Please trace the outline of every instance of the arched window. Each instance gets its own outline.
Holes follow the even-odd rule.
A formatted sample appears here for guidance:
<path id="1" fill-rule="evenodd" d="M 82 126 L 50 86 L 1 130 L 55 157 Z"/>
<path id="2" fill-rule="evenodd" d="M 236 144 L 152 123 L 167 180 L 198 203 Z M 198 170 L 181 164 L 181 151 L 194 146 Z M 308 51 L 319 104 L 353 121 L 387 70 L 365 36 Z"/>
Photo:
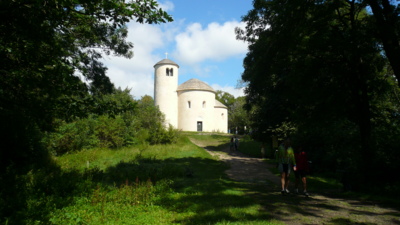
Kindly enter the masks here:
<path id="1" fill-rule="evenodd" d="M 168 68 L 166 69 L 167 75 L 168 76 L 172 76 L 172 69 Z"/>
<path id="2" fill-rule="evenodd" d="M 191 108 L 191 103 L 192 102 L 188 101 L 188 108 Z"/>
<path id="3" fill-rule="evenodd" d="M 166 75 L 169 76 L 173 76 L 173 68 L 166 68 Z"/>
<path id="4" fill-rule="evenodd" d="M 206 108 L 206 101 L 203 101 L 202 106 L 202 108 Z"/>

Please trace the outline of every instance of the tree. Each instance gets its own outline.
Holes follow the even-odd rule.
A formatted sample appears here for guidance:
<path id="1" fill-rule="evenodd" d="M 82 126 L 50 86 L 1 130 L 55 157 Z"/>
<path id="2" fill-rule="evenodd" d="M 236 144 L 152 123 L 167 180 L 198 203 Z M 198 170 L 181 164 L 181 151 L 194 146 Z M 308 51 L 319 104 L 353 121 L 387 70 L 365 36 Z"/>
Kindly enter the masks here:
<path id="1" fill-rule="evenodd" d="M 249 117 L 247 111 L 244 110 L 245 99 L 244 97 L 240 97 L 236 98 L 232 95 L 226 92 L 225 92 L 218 90 L 216 95 L 216 99 L 228 107 L 228 126 L 230 130 L 234 133 L 237 127 L 239 133 L 244 133 L 249 131 L 248 129 L 250 129 L 249 124 L 250 126 Z M 245 130 L 245 126 L 246 128 L 247 130 Z"/>
<path id="2" fill-rule="evenodd" d="M 166 130 L 164 126 L 165 122 L 165 116 L 154 103 L 154 99 L 151 96 L 145 95 L 138 102 L 138 107 L 134 110 L 138 121 L 140 121 L 140 130 L 146 130 L 147 134 L 145 135 L 147 139 L 145 140 L 151 144 L 164 144 L 173 143 L 177 141 L 178 135 L 178 131 L 171 126 L 170 126 Z"/>
<path id="3" fill-rule="evenodd" d="M 230 108 L 233 105 L 235 101 L 235 97 L 232 95 L 230 93 L 219 90 L 217 90 L 216 96 L 216 100 L 220 101 L 223 104 L 228 107 L 228 113 Z"/>
<path id="4" fill-rule="evenodd" d="M 241 77 L 248 85 L 245 90 L 247 109 L 255 108 L 252 118 L 253 125 L 258 131 L 271 135 L 294 135 L 298 144 L 304 144 L 314 149 L 313 154 L 320 156 L 325 165 L 333 168 L 340 163 L 349 165 L 371 176 L 379 176 L 369 169 L 376 163 L 378 152 L 384 154 L 373 137 L 380 128 L 374 121 L 380 118 L 381 112 L 375 110 L 380 101 L 392 101 L 383 97 L 393 90 L 390 84 L 392 80 L 385 69 L 386 59 L 382 56 L 378 37 L 374 34 L 375 26 L 362 1 L 305 1 L 257 0 L 253 2 L 254 8 L 242 19 L 247 24 L 245 30 L 236 29 L 238 38 L 249 42 L 249 52 L 244 60 L 245 70 Z M 383 110 L 394 111 L 390 107 Z"/>
<path id="5" fill-rule="evenodd" d="M 241 96 L 243 97 L 240 97 L 236 98 L 234 102 L 230 108 L 229 121 L 229 127 L 230 127 L 232 131 L 236 131 L 236 127 L 238 132 L 238 133 L 243 134 L 248 132 L 250 128 L 249 124 L 250 125 L 248 113 L 245 109 L 244 107 L 245 103 L 245 97 Z"/>
<path id="6" fill-rule="evenodd" d="M 366 0 L 365 2 L 370 5 L 375 19 L 376 26 L 379 31 L 379 37 L 380 39 L 387 57 L 393 70 L 394 75 L 396 76 L 398 85 L 400 86 L 400 64 L 398 63 L 400 60 L 400 35 L 399 6 L 388 0 Z"/>
<path id="7" fill-rule="evenodd" d="M 0 134 L 5 141 L 4 146 L 12 146 L 7 149 L 2 148 L 0 155 L 1 172 L 10 165 L 29 165 L 36 162 L 39 146 L 39 141 L 34 134 L 42 131 L 51 129 L 54 118 L 71 114 L 60 112 L 67 111 L 71 104 L 79 104 L 76 108 L 85 106 L 88 90 L 94 95 L 112 92 L 112 85 L 106 74 L 106 69 L 99 61 L 103 53 L 127 57 L 132 57 L 132 43 L 126 41 L 127 33 L 126 23 L 132 20 L 142 23 L 160 23 L 172 21 L 171 17 L 158 7 L 156 0 L 138 0 L 127 2 L 119 0 L 104 1 L 100 0 L 88 1 L 83 0 L 49 1 L 18 1 L 6 0 L 0 2 L 0 33 L 5 34 L 0 36 L 0 56 L 1 60 L 0 79 L 0 117 L 2 126 Z M 78 75 L 82 75 L 90 83 L 89 88 L 79 79 Z"/>

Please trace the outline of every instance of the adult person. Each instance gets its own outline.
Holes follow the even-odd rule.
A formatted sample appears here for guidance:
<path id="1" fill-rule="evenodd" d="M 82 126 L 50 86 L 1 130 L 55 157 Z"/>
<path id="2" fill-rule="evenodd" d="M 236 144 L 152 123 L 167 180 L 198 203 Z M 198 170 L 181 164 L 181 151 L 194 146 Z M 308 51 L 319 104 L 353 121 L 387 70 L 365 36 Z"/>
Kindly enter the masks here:
<path id="1" fill-rule="evenodd" d="M 261 145 L 261 158 L 265 158 L 266 156 L 265 146 L 264 141 Z"/>
<path id="2" fill-rule="evenodd" d="M 232 152 L 234 149 L 234 137 L 232 136 L 230 140 L 230 151 Z"/>
<path id="3" fill-rule="evenodd" d="M 295 172 L 294 170 L 295 178 L 295 193 L 300 193 L 298 189 L 301 181 L 303 185 L 303 194 L 308 197 L 309 195 L 307 191 L 307 178 L 306 176 L 309 171 L 309 166 L 306 152 L 303 150 L 302 146 L 299 146 L 299 147 L 295 149 L 295 155 L 296 167 L 297 167 Z"/>
<path id="4" fill-rule="evenodd" d="M 291 143 L 290 139 L 286 139 L 283 145 L 279 146 L 276 156 L 276 160 L 278 167 L 279 171 L 281 174 L 281 186 L 282 188 L 281 193 L 284 194 L 288 194 L 291 192 L 288 190 L 289 182 L 289 178 L 292 166 L 294 171 L 296 171 L 296 162 L 295 160 L 293 148 L 291 147 Z"/>
<path id="5" fill-rule="evenodd" d="M 237 136 L 235 136 L 235 150 L 238 151 L 239 144 L 239 140 Z"/>

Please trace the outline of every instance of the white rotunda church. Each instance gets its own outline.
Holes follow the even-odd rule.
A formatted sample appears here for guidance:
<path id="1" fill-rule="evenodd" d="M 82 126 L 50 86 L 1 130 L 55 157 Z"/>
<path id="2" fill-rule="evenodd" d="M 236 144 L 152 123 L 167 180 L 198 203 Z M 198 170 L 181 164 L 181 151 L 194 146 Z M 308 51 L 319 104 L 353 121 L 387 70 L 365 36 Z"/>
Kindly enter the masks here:
<path id="1" fill-rule="evenodd" d="M 154 65 L 155 70 L 154 83 L 154 97 L 155 105 L 159 107 L 160 111 L 165 113 L 166 125 L 169 124 L 178 129 L 185 131 L 193 131 L 220 132 L 227 133 L 228 125 L 228 108 L 215 98 L 216 91 L 207 84 L 197 79 L 191 79 L 178 86 L 179 65 L 168 59 L 163 59 Z"/>

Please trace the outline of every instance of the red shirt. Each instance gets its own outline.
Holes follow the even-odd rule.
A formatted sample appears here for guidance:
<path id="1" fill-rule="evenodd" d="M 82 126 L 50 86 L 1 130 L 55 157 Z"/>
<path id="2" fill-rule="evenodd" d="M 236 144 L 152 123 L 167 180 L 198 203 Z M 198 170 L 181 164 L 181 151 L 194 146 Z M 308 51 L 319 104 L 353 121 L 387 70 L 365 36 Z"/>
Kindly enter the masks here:
<path id="1" fill-rule="evenodd" d="M 308 168 L 309 170 L 308 163 L 306 152 L 302 151 L 303 152 L 295 153 L 296 167 L 297 170 L 306 170 L 307 172 Z"/>

